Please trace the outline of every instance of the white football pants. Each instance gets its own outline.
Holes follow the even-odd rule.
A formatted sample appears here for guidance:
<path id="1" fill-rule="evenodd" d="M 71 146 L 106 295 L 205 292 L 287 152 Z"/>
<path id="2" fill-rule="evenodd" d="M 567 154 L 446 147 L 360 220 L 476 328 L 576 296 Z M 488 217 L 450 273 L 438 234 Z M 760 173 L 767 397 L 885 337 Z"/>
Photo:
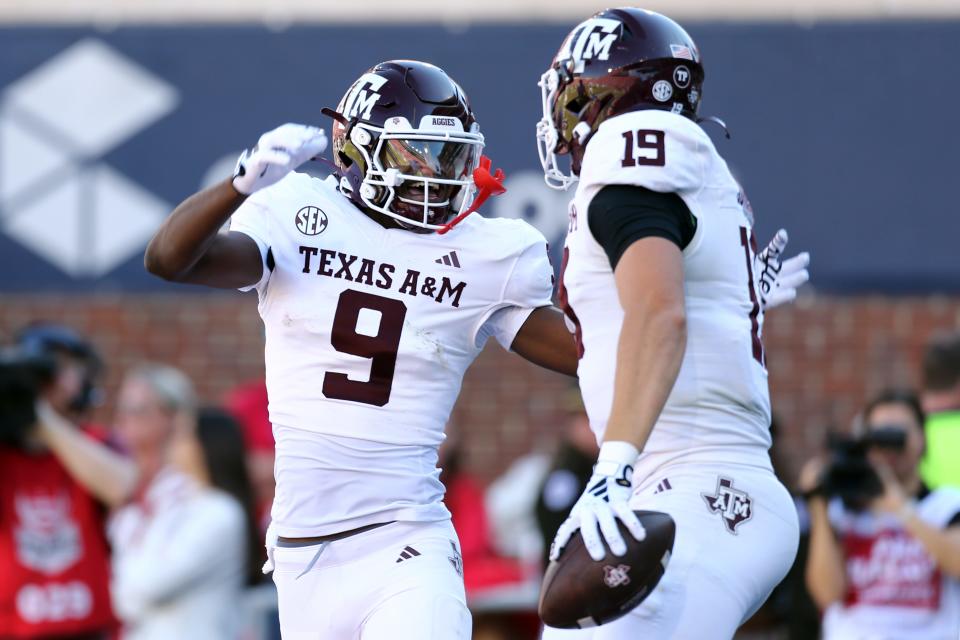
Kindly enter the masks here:
<path id="1" fill-rule="evenodd" d="M 466 605 L 459 542 L 451 523 L 447 521 L 425 523 L 397 522 L 333 542 L 294 548 L 277 547 L 274 551 L 273 578 L 278 590 L 280 626 L 283 640 L 469 640 L 471 633 L 471 617 Z"/>
<path id="2" fill-rule="evenodd" d="M 755 467 L 727 465 L 713 467 L 679 465 L 665 468 L 639 481 L 631 500 L 632 508 L 666 512 L 676 521 L 676 534 L 672 557 L 663 578 L 651 595 L 634 610 L 620 619 L 592 629 L 572 630 L 543 629 L 542 640 L 730 640 L 740 626 L 760 607 L 791 567 L 797 551 L 799 532 L 795 505 L 787 491 L 771 471 Z"/>

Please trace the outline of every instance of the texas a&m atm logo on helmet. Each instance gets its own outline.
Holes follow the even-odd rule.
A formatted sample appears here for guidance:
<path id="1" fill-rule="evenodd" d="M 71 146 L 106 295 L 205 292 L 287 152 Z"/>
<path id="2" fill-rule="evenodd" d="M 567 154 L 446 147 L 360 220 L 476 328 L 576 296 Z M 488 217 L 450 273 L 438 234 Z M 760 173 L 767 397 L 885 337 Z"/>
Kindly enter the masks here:
<path id="1" fill-rule="evenodd" d="M 360 76 L 347 91 L 336 110 L 324 109 L 324 113 L 333 118 L 333 150 L 342 192 L 363 210 L 392 218 L 405 228 L 420 232 L 439 231 L 449 219 L 465 211 L 472 203 L 474 191 L 473 171 L 478 167 L 484 138 L 464 92 L 442 69 L 428 63 L 410 60 L 394 60 L 378 64 Z"/>
<path id="2" fill-rule="evenodd" d="M 670 18 L 654 12 L 633 8 L 604 10 L 576 26 L 565 39 L 551 64 L 538 83 L 541 89 L 542 117 L 537 126 L 538 147 L 547 185 L 563 190 L 576 182 L 583 153 L 589 139 L 606 119 L 641 108 L 666 110 L 696 120 L 701 98 L 704 75 L 698 47 L 684 29 Z M 570 171 L 563 171 L 558 164 L 558 156 L 571 155 Z"/>

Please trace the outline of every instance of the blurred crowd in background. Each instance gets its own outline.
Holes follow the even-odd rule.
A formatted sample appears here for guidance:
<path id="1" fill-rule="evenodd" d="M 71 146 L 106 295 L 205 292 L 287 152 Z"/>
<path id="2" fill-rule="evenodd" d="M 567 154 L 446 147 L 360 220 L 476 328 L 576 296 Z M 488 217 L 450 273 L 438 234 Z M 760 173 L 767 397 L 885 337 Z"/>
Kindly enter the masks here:
<path id="1" fill-rule="evenodd" d="M 275 595 L 270 580 L 260 572 L 273 489 L 271 431 L 264 383 L 255 380 L 229 391 L 217 406 L 200 406 L 191 380 L 178 369 L 162 363 L 141 363 L 123 372 L 107 423 L 91 423 L 91 411 L 104 401 L 103 373 L 107 367 L 94 344 L 68 326 L 35 323 L 22 329 L 0 357 L 0 606 L 0 638 L 263 639 L 278 637 Z M 850 629 L 884 628 L 884 616 L 914 615 L 918 638 L 953 638 L 960 616 L 960 404 L 960 333 L 933 336 L 926 347 L 918 390 L 890 389 L 869 400 L 848 425 L 835 425 L 820 452 L 806 462 L 793 489 L 805 534 L 792 572 L 737 637 L 811 639 L 858 637 Z M 521 456 L 487 486 L 462 466 L 463 442 L 455 424 L 441 450 L 440 463 L 449 508 L 461 542 L 468 600 L 475 616 L 474 639 L 517 640 L 537 637 L 536 601 L 549 541 L 588 480 L 597 449 L 575 386 L 557 400 L 562 409 L 551 448 Z M 774 425 L 774 464 L 792 454 L 779 446 Z"/>

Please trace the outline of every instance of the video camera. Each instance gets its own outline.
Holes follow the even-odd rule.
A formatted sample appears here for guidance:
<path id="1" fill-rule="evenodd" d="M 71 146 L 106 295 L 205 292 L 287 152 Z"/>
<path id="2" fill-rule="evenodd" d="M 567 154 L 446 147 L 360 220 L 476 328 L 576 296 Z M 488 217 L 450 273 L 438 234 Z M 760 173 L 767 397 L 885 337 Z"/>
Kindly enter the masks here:
<path id="1" fill-rule="evenodd" d="M 891 425 L 872 428 L 860 437 L 831 436 L 828 442 L 830 457 L 817 491 L 828 498 L 837 497 L 841 499 L 847 509 L 857 512 L 866 510 L 871 500 L 883 494 L 883 483 L 866 456 L 871 449 L 882 449 L 898 452 L 903 451 L 906 444 L 907 432 L 904 427 Z"/>
<path id="2" fill-rule="evenodd" d="M 17 337 L 15 346 L 0 349 L 0 444 L 21 446 L 25 435 L 36 422 L 35 406 L 38 396 L 42 389 L 54 381 L 58 366 L 58 355 L 63 354 L 83 361 L 87 369 L 81 392 L 71 401 L 71 409 L 81 411 L 92 405 L 95 399 L 96 388 L 94 382 L 102 367 L 100 358 L 91 345 L 69 328 L 56 325 L 38 324 L 25 329 Z"/>
<path id="3" fill-rule="evenodd" d="M 56 361 L 52 355 L 31 353 L 18 347 L 12 347 L 0 351 L 0 444 L 19 446 L 27 432 L 36 422 L 35 406 L 39 391 L 52 380 L 56 372 Z"/>

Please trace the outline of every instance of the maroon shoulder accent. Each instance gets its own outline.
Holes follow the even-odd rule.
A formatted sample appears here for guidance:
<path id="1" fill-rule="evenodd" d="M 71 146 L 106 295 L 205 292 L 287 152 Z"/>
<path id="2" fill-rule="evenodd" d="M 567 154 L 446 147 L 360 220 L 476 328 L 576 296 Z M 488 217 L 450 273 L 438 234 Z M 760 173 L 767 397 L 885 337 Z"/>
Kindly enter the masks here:
<path id="1" fill-rule="evenodd" d="M 748 230 L 744 227 L 740 227 L 740 240 L 744 249 L 748 279 L 748 288 L 752 307 L 749 315 L 751 322 L 751 332 L 753 357 L 760 365 L 765 367 L 765 358 L 763 346 L 759 333 L 759 318 L 760 305 L 756 294 L 753 273 L 753 257 L 756 252 L 757 242 L 752 232 L 748 235 Z"/>

